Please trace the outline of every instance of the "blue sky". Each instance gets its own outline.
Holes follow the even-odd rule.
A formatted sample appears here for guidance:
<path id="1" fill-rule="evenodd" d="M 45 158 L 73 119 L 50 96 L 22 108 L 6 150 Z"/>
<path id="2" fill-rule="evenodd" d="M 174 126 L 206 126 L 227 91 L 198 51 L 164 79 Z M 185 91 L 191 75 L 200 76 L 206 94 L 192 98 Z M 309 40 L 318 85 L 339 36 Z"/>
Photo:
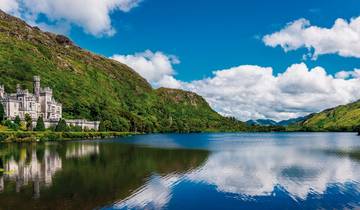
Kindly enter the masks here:
<path id="1" fill-rule="evenodd" d="M 280 29 L 287 23 L 300 18 L 307 18 L 312 24 L 324 27 L 330 27 L 334 22 L 336 18 L 343 18 L 348 19 L 360 15 L 360 5 L 356 0 L 344 1 L 333 0 L 311 1 L 299 1 L 277 0 L 268 1 L 258 0 L 224 0 L 220 2 L 213 0 L 198 0 L 194 1 L 186 0 L 177 1 L 159 0 L 145 0 L 139 6 L 128 13 L 116 12 L 110 15 L 117 32 L 113 37 L 106 37 L 100 38 L 85 34 L 80 28 L 73 30 L 70 35 L 80 46 L 101 54 L 108 56 L 115 54 L 131 54 L 149 49 L 155 51 L 160 51 L 178 56 L 182 62 L 176 68 L 176 78 L 187 81 L 201 79 L 206 76 L 210 76 L 212 71 L 231 67 L 243 64 L 250 64 L 273 67 L 275 72 L 283 72 L 291 64 L 302 61 L 302 55 L 306 50 L 286 53 L 279 48 L 269 48 L 258 38 Z M 350 70 L 360 66 L 360 59 L 344 58 L 332 55 L 321 56 L 317 61 L 306 60 L 307 64 L 312 67 L 318 65 L 322 66 L 332 73 L 342 70 Z"/>
<path id="2" fill-rule="evenodd" d="M 283 0 L 191 0 L 13 0 L 0 0 L 1 9 L 45 30 L 67 35 L 80 46 L 94 52 L 119 61 L 130 66 L 152 84 L 154 88 L 163 87 L 176 88 L 193 91 L 204 97 L 215 110 L 224 115 L 236 117 L 241 120 L 267 118 L 277 120 L 282 120 L 302 116 L 328 108 L 358 100 L 360 95 L 360 5 L 357 0 L 342 1 L 338 0 L 297 1 Z"/>

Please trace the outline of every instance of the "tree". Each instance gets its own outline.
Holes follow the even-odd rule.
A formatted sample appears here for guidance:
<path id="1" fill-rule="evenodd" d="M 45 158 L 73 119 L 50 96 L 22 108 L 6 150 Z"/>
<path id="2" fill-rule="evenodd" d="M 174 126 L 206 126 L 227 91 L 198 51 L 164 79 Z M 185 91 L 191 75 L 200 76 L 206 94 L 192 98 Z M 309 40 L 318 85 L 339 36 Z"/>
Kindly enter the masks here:
<path id="1" fill-rule="evenodd" d="M 358 126 L 355 126 L 353 130 L 356 132 L 358 132 L 358 135 L 360 135 L 360 125 L 356 125 Z"/>
<path id="2" fill-rule="evenodd" d="M 105 124 L 104 126 L 104 121 L 102 120 L 101 119 L 98 130 L 99 132 L 103 132 L 106 131 Z"/>
<path id="3" fill-rule="evenodd" d="M 14 119 L 14 123 L 20 127 L 21 125 L 21 120 L 19 116 L 16 116 L 15 121 Z"/>
<path id="4" fill-rule="evenodd" d="M 3 105 L 0 101 L 0 124 L 5 118 L 5 110 Z"/>
<path id="5" fill-rule="evenodd" d="M 130 126 L 127 120 L 121 117 L 117 118 L 116 118 L 111 121 L 112 125 L 111 126 L 111 131 L 128 131 Z"/>
<path id="6" fill-rule="evenodd" d="M 45 125 L 42 117 L 40 116 L 37 121 L 35 129 L 35 131 L 45 131 Z"/>
<path id="7" fill-rule="evenodd" d="M 28 130 L 32 130 L 32 120 L 31 116 L 27 113 L 25 115 L 26 129 Z"/>
<path id="8" fill-rule="evenodd" d="M 68 131 L 68 128 L 65 120 L 64 119 L 60 119 L 55 129 L 55 132 L 64 132 Z"/>
<path id="9" fill-rule="evenodd" d="M 105 121 L 101 121 L 99 125 L 99 129 L 97 129 L 101 132 L 105 132 L 110 130 L 112 126 L 112 125 L 111 121 L 107 120 L 103 120 Z"/>

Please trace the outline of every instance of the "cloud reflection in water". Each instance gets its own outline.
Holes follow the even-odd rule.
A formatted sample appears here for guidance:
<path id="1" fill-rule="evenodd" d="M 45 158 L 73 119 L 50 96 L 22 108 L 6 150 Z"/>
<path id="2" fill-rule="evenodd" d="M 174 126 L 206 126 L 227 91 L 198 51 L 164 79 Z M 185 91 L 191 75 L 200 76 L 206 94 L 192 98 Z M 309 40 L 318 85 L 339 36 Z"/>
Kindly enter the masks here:
<path id="1" fill-rule="evenodd" d="M 188 182 L 200 185 L 214 186 L 218 193 L 230 194 L 240 199 L 255 199 L 266 196 L 273 196 L 279 191 L 285 192 L 294 202 L 305 202 L 312 196 L 325 196 L 329 189 L 336 190 L 336 193 L 345 194 L 350 191 L 346 187 L 351 185 L 351 192 L 359 196 L 360 167 L 359 163 L 347 157 L 327 154 L 324 150 L 328 148 L 347 148 L 355 145 L 350 141 L 346 141 L 320 140 L 316 143 L 309 140 L 301 142 L 293 142 L 285 140 L 281 143 L 270 140 L 264 143 L 260 141 L 256 142 L 240 143 L 232 145 L 235 141 L 231 138 L 228 143 L 222 142 L 221 150 L 216 145 L 220 142 L 214 142 L 208 148 L 216 148 L 204 165 L 195 170 L 182 174 L 171 174 L 164 177 L 157 175 L 151 177 L 149 181 L 129 197 L 116 203 L 112 208 L 119 209 L 163 209 L 170 203 L 174 193 L 174 188 Z M 352 195 L 354 203 L 346 207 L 360 206 L 360 199 Z"/>

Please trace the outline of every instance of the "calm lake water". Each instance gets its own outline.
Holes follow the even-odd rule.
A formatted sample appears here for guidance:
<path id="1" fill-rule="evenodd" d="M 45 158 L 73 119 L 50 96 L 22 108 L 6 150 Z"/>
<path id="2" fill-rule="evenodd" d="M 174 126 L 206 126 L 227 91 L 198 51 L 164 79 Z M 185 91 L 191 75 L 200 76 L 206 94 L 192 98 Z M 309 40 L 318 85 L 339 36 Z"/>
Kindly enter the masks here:
<path id="1" fill-rule="evenodd" d="M 14 144 L 0 145 L 0 168 L 4 168 L 6 172 L 0 172 L 0 209 L 154 209 L 174 209 L 179 210 L 200 209 L 360 209 L 360 138 L 353 133 L 262 133 L 244 134 L 230 134 L 150 135 L 128 137 L 116 140 L 37 144 Z"/>

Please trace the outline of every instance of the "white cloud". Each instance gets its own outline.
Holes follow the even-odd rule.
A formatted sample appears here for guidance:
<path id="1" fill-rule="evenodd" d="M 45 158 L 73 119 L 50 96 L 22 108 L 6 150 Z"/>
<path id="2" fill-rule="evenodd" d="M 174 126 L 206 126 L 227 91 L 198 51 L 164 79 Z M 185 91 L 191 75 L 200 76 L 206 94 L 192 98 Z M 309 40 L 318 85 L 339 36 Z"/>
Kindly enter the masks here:
<path id="1" fill-rule="evenodd" d="M 353 78 L 360 78 L 360 69 L 355 69 L 352 71 L 341 71 L 337 73 L 336 73 L 335 77 L 338 78 L 344 79 Z"/>
<path id="2" fill-rule="evenodd" d="M 172 189 L 174 185 L 176 185 L 180 178 L 180 175 L 176 174 L 169 174 L 164 177 L 157 175 L 152 176 L 147 183 L 137 190 L 131 195 L 123 200 L 114 203 L 112 208 L 117 209 L 162 209 L 168 204 L 171 199 L 172 195 Z"/>
<path id="3" fill-rule="evenodd" d="M 195 92 L 204 97 L 213 109 L 222 114 L 228 116 L 234 116 L 240 120 L 259 119 L 266 118 L 276 120 L 283 120 L 302 116 L 339 105 L 348 103 L 360 99 L 360 70 L 338 72 L 335 77 L 329 74 L 321 67 L 317 67 L 310 69 L 303 63 L 293 65 L 286 69 L 282 74 L 274 75 L 272 68 L 249 65 L 243 65 L 229 69 L 214 71 L 212 77 L 206 78 L 201 80 L 186 82 L 175 79 L 175 71 L 173 65 L 180 62 L 175 56 L 170 56 L 160 52 L 153 52 L 148 50 L 142 53 L 137 53 L 133 55 L 115 55 L 111 58 L 128 65 L 149 81 L 155 87 L 163 87 L 183 89 Z"/>
<path id="4" fill-rule="evenodd" d="M 180 88 L 180 83 L 172 76 L 176 73 L 173 67 L 174 64 L 178 64 L 180 63 L 179 59 L 175 56 L 171 55 L 167 55 L 161 52 L 153 52 L 149 50 L 145 50 L 147 51 L 141 53 L 137 53 L 133 55 L 113 55 L 111 58 L 125 64 L 129 66 L 139 73 L 142 76 L 150 82 L 153 86 L 158 87 L 162 86 L 176 88 Z"/>
<path id="5" fill-rule="evenodd" d="M 311 134 L 295 134 L 281 136 L 286 143 L 280 144 L 277 138 L 271 135 L 259 135 L 258 138 L 250 137 L 246 134 L 223 134 L 220 141 L 215 135 L 209 136 L 209 142 L 205 148 L 210 151 L 210 155 L 202 165 L 197 168 L 183 173 L 171 173 L 165 176 L 154 175 L 142 186 L 137 189 L 126 199 L 116 202 L 111 208 L 120 209 L 126 208 L 135 209 L 160 209 L 169 205 L 172 195 L 176 194 L 174 187 L 189 183 L 214 186 L 218 192 L 231 193 L 232 198 L 252 200 L 259 196 L 267 196 L 276 197 L 275 189 L 280 187 L 289 196 L 295 201 L 306 201 L 316 194 L 320 198 L 327 193 L 330 187 L 339 186 L 342 193 L 347 193 L 349 189 L 342 188 L 347 185 L 360 182 L 360 165 L 350 158 L 345 156 L 341 157 L 324 152 L 335 148 L 347 151 L 354 146 L 351 136 L 342 136 L 342 142 L 332 142 L 322 136 Z M 289 143 L 293 141 L 302 143 Z M 162 149 L 164 144 L 159 145 Z M 181 147 L 181 141 L 178 146 Z M 154 146 L 152 141 L 151 146 Z"/>
<path id="6" fill-rule="evenodd" d="M 160 87 L 164 87 L 171 88 L 181 89 L 182 86 L 182 82 L 176 79 L 173 76 L 167 75 L 163 76 L 162 79 L 156 84 Z"/>
<path id="7" fill-rule="evenodd" d="M 19 5 L 17 1 L 13 0 L 0 0 L 0 8 L 5 12 L 13 14 L 18 14 L 19 9 Z"/>
<path id="8" fill-rule="evenodd" d="M 110 36 L 114 34 L 115 30 L 112 26 L 110 15 L 114 11 L 118 10 L 126 12 L 139 5 L 142 0 L 66 0 L 0 0 L 0 9 L 4 10 L 4 11 L 22 18 L 26 21 L 33 25 L 46 26 L 45 29 L 51 29 L 51 26 L 64 26 L 66 29 L 73 24 L 83 28 L 88 33 L 97 36 L 105 35 Z M 51 23 L 44 22 L 40 22 L 39 17 L 41 15 L 45 15 Z M 65 29 L 57 29 L 58 32 Z"/>
<path id="9" fill-rule="evenodd" d="M 243 140 L 240 147 L 236 147 L 232 140 L 230 145 L 222 144 L 222 148 L 218 151 L 213 153 L 202 167 L 184 175 L 190 180 L 199 183 L 203 183 L 216 186 L 217 190 L 221 192 L 237 194 L 243 196 L 265 196 L 270 195 L 277 186 L 283 187 L 289 195 L 296 200 L 306 200 L 311 193 L 315 193 L 321 195 L 325 193 L 328 186 L 335 183 L 339 185 L 345 185 L 350 182 L 356 182 L 360 180 L 360 176 L 356 172 L 360 167 L 348 158 L 341 158 L 324 153 L 316 152 L 311 153 L 306 151 L 320 151 L 325 150 L 332 146 L 327 140 L 315 138 L 317 136 L 302 137 L 303 141 L 301 145 L 280 145 L 271 137 L 266 137 L 262 136 L 261 141 L 251 140 L 251 144 L 244 143 L 246 138 L 242 136 Z M 321 162 L 315 161 L 321 157 Z M 234 137 L 227 137 L 231 139 Z"/>
<path id="10" fill-rule="evenodd" d="M 242 120 L 265 118 L 280 120 L 302 116 L 328 108 L 354 101 L 360 98 L 360 77 L 354 77 L 346 79 L 330 75 L 321 67 L 310 69 L 303 63 L 290 66 L 283 74 L 273 75 L 273 69 L 257 66 L 245 65 L 224 70 L 215 71 L 213 77 L 187 83 L 183 82 L 179 82 L 182 89 L 193 91 L 204 97 L 214 109 L 224 115 L 234 116 Z"/>
<path id="11" fill-rule="evenodd" d="M 340 18 L 335 21 L 334 25 L 330 28 L 324 28 L 316 26 L 312 26 L 308 20 L 304 19 L 300 19 L 290 23 L 286 27 L 279 31 L 269 35 L 264 36 L 263 40 L 266 45 L 272 47 L 281 46 L 286 51 L 296 50 L 304 47 L 310 50 L 313 50 L 312 58 L 316 59 L 318 55 L 329 54 L 337 54 L 344 57 L 353 57 L 360 58 L 360 17 L 351 19 L 348 23 L 348 21 Z"/>

